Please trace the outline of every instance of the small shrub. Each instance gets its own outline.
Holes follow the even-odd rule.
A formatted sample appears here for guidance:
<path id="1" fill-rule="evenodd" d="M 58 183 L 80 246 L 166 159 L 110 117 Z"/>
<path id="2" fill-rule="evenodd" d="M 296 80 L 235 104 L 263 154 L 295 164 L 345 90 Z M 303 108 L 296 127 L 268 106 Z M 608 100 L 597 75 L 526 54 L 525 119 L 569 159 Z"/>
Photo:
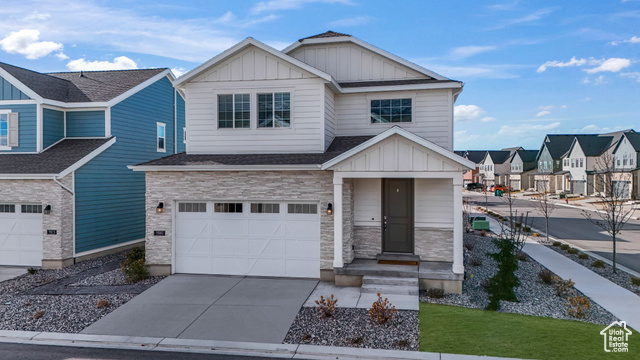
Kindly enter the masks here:
<path id="1" fill-rule="evenodd" d="M 45 310 L 41 310 L 37 311 L 33 316 L 33 319 L 37 320 L 43 317 L 45 313 Z"/>
<path id="2" fill-rule="evenodd" d="M 588 298 L 584 296 L 577 296 L 573 297 L 567 297 L 568 302 L 565 304 L 569 307 L 567 311 L 569 316 L 576 318 L 584 318 L 587 314 L 590 307 L 590 302 Z"/>
<path id="3" fill-rule="evenodd" d="M 483 237 L 486 236 L 487 232 L 486 230 L 481 230 L 479 233 L 479 235 Z"/>
<path id="4" fill-rule="evenodd" d="M 318 309 L 322 317 L 326 318 L 331 317 L 335 314 L 335 306 L 338 300 L 337 297 L 335 300 L 332 293 L 330 297 L 324 298 L 321 294 L 320 300 L 315 300 L 315 302 L 318 306 Z"/>
<path id="5" fill-rule="evenodd" d="M 489 291 L 490 283 L 490 279 L 486 278 L 488 279 L 483 280 L 481 284 L 482 288 L 487 292 Z"/>
<path id="6" fill-rule="evenodd" d="M 513 225 L 517 228 L 520 228 L 521 227 L 521 223 L 517 222 Z"/>
<path id="7" fill-rule="evenodd" d="M 553 241 L 552 244 L 553 246 L 558 247 L 562 245 L 563 244 L 559 241 Z"/>
<path id="8" fill-rule="evenodd" d="M 557 296 L 562 297 L 567 296 L 570 292 L 574 284 L 575 284 L 571 279 L 565 280 L 558 276 L 554 276 L 552 281 L 553 281 L 555 291 Z"/>
<path id="9" fill-rule="evenodd" d="M 430 288 L 426 291 L 426 295 L 431 298 L 440 299 L 444 297 L 445 296 L 444 289 L 438 288 Z"/>
<path id="10" fill-rule="evenodd" d="M 587 259 L 590 257 L 585 253 L 579 253 L 578 256 L 581 259 Z"/>
<path id="11" fill-rule="evenodd" d="M 570 246 L 567 244 L 561 244 L 560 247 L 561 249 L 566 251 L 566 250 L 570 249 Z"/>
<path id="12" fill-rule="evenodd" d="M 349 342 L 350 344 L 355 345 L 362 345 L 364 343 L 364 339 L 361 337 L 354 337 L 349 340 Z"/>
<path id="13" fill-rule="evenodd" d="M 534 237 L 540 237 L 540 234 L 536 232 L 535 232 L 531 235 Z"/>
<path id="14" fill-rule="evenodd" d="M 469 242 L 465 242 L 463 246 L 465 246 L 463 247 L 469 251 L 472 251 L 474 247 L 474 244 Z"/>
<path id="15" fill-rule="evenodd" d="M 523 228 L 523 232 L 528 233 L 532 232 L 531 231 L 531 228 L 528 226 L 524 226 Z"/>
<path id="16" fill-rule="evenodd" d="M 481 257 L 477 256 L 472 256 L 469 261 L 471 266 L 481 266 L 483 262 Z"/>
<path id="17" fill-rule="evenodd" d="M 144 248 L 140 247 L 135 247 L 128 251 L 125 259 L 121 265 L 121 269 L 123 272 L 128 282 L 138 282 L 145 279 L 149 277 L 149 272 L 145 265 L 145 252 Z"/>
<path id="18" fill-rule="evenodd" d="M 574 248 L 571 248 L 566 251 L 570 254 L 578 254 L 579 252 L 579 250 Z"/>
<path id="19" fill-rule="evenodd" d="M 395 307 L 389 302 L 387 298 L 382 299 L 380 293 L 377 293 L 378 299 L 374 302 L 369 310 L 369 314 L 372 320 L 377 323 L 380 324 L 386 323 L 392 319 L 397 311 Z"/>
<path id="20" fill-rule="evenodd" d="M 397 346 L 402 349 L 405 349 L 409 347 L 409 341 L 404 339 L 400 339 L 402 340 L 397 340 L 396 343 Z"/>
<path id="21" fill-rule="evenodd" d="M 546 269 L 544 269 L 538 272 L 538 276 L 543 283 L 548 284 L 552 284 L 554 275 L 553 274 L 550 270 Z"/>
<path id="22" fill-rule="evenodd" d="M 99 299 L 97 302 L 96 307 L 97 309 L 106 308 L 110 306 L 110 304 L 108 300 L 104 299 Z"/>
<path id="23" fill-rule="evenodd" d="M 605 266 L 605 265 L 604 261 L 600 260 L 594 260 L 596 261 L 592 262 L 591 266 L 595 268 L 604 268 Z"/>
<path id="24" fill-rule="evenodd" d="M 27 302 L 23 304 L 25 305 L 23 306 L 28 307 L 32 305 L 32 304 L 28 302 Z"/>
<path id="25" fill-rule="evenodd" d="M 521 261 L 527 261 L 529 260 L 529 256 L 525 253 L 523 251 L 519 251 L 518 254 L 518 259 Z"/>
<path id="26" fill-rule="evenodd" d="M 310 342 L 312 338 L 312 335 L 311 335 L 307 333 L 308 334 L 304 334 L 301 339 L 303 343 L 304 342 Z"/>
<path id="27" fill-rule="evenodd" d="M 640 286 L 640 277 L 632 276 L 631 275 L 631 279 L 630 279 L 632 284 L 638 286 Z"/>
<path id="28" fill-rule="evenodd" d="M 39 270 L 33 267 L 31 267 L 27 269 L 27 272 L 31 275 L 33 275 L 37 273 L 38 271 Z"/>

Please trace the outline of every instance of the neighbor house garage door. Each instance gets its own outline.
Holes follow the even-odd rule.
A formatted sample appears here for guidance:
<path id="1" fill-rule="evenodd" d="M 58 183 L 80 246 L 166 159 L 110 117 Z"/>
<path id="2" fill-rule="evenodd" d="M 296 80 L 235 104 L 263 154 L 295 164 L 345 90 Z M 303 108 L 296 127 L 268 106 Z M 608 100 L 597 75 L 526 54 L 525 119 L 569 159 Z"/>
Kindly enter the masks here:
<path id="1" fill-rule="evenodd" d="M 42 230 L 42 205 L 4 203 L 0 203 L 0 265 L 25 266 L 41 266 L 42 254 L 42 243 L 43 239 Z"/>
<path id="2" fill-rule="evenodd" d="M 630 196 L 630 182 L 628 181 L 613 181 L 613 191 L 615 191 L 615 195 L 617 199 L 628 199 Z"/>
<path id="3" fill-rule="evenodd" d="M 177 203 L 175 234 L 175 271 L 182 273 L 244 275 L 318 278 L 320 273 L 320 224 L 319 205 L 315 203 L 271 202 L 181 202 Z"/>

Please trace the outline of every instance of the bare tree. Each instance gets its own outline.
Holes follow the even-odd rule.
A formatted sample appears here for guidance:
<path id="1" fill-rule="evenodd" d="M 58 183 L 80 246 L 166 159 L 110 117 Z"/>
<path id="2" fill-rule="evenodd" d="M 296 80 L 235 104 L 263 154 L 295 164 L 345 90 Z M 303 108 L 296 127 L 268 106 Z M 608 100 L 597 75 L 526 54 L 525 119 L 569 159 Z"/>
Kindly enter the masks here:
<path id="1" fill-rule="evenodd" d="M 483 186 L 483 190 L 485 198 L 485 211 L 488 211 L 488 189 L 487 184 L 488 186 L 488 181 L 485 176 L 484 178 L 483 176 L 482 182 Z"/>
<path id="2" fill-rule="evenodd" d="M 557 207 L 557 204 L 551 199 L 550 194 L 550 189 L 551 179 L 552 175 L 548 174 L 547 179 L 535 183 L 536 189 L 539 193 L 538 197 L 534 202 L 534 207 L 538 213 L 539 213 L 544 217 L 545 223 L 545 227 L 546 243 L 550 243 L 549 236 L 549 219 L 554 211 Z"/>
<path id="3" fill-rule="evenodd" d="M 596 216 L 594 216 L 594 212 L 583 210 L 582 213 L 584 217 L 607 232 L 612 240 L 612 249 L 613 271 L 616 272 L 616 240 L 617 236 L 633 214 L 634 210 L 632 206 L 625 207 L 624 204 L 628 197 L 629 188 L 624 186 L 620 187 L 619 184 L 630 183 L 632 174 L 628 172 L 616 171 L 615 164 L 616 159 L 612 152 L 607 152 L 595 160 L 593 186 L 599 200 L 597 203 L 600 209 L 595 212 Z"/>

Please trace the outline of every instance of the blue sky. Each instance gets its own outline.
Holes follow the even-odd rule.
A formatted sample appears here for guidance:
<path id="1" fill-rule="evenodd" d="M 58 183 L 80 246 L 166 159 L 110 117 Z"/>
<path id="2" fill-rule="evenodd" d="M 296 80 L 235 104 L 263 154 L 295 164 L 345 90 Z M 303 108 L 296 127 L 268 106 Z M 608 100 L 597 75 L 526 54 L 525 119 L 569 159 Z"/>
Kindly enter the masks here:
<path id="1" fill-rule="evenodd" d="M 514 146 L 538 149 L 545 133 L 593 133 L 640 127 L 640 0 L 526 1 L 392 1 L 336 0 L 198 1 L 54 1 L 4 0 L 0 12 L 0 61 L 42 72 L 103 69 L 170 67 L 178 74 L 191 69 L 248 36 L 280 49 L 300 38 L 330 30 L 347 33 L 448 77 L 463 81 L 466 87 L 455 104 L 455 149 L 490 149 Z"/>

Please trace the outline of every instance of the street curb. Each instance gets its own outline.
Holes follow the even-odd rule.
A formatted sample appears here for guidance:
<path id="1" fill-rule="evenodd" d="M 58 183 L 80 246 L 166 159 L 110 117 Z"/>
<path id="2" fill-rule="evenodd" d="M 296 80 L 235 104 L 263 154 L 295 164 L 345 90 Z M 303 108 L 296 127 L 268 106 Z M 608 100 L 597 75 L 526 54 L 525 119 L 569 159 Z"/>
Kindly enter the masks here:
<path id="1" fill-rule="evenodd" d="M 148 351 L 175 352 L 243 356 L 255 356 L 279 358 L 330 359 L 391 359 L 438 360 L 445 359 L 468 360 L 480 358 L 487 360 L 507 360 L 508 358 L 412 351 L 372 349 L 307 345 L 260 343 L 206 340 L 167 338 L 77 334 L 22 331 L 0 330 L 0 343 L 13 343 L 27 345 L 42 345 L 70 347 L 103 348 Z"/>

